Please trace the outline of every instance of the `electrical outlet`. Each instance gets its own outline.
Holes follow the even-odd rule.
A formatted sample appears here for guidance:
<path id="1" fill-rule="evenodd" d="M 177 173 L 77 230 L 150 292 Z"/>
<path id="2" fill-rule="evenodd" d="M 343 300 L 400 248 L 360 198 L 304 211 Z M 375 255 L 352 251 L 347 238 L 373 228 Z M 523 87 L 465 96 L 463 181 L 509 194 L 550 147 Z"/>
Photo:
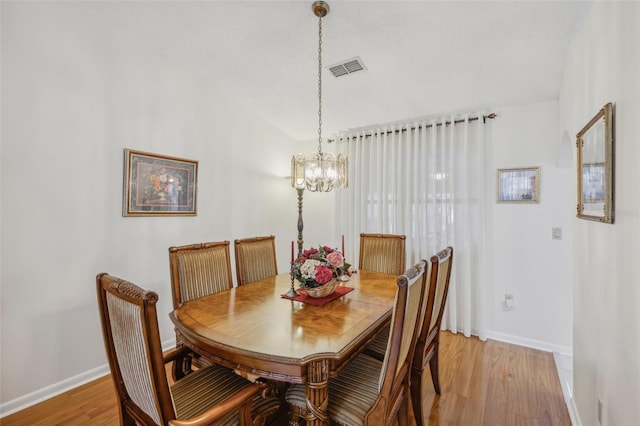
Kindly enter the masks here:
<path id="1" fill-rule="evenodd" d="M 552 239 L 557 240 L 561 240 L 562 238 L 562 228 L 556 227 L 552 227 Z"/>
<path id="2" fill-rule="evenodd" d="M 505 293 L 505 295 L 503 305 L 505 310 L 512 310 L 514 307 L 514 295 L 510 293 Z"/>

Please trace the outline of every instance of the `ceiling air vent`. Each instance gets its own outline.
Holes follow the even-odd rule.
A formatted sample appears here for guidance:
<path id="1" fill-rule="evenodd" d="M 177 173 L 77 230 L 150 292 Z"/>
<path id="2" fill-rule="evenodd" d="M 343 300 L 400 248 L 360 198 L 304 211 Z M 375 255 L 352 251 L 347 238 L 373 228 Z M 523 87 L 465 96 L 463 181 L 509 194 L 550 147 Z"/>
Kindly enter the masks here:
<path id="1" fill-rule="evenodd" d="M 356 57 L 339 63 L 328 67 L 335 78 L 354 73 L 359 71 L 366 70 L 366 68 L 360 59 L 361 58 Z"/>

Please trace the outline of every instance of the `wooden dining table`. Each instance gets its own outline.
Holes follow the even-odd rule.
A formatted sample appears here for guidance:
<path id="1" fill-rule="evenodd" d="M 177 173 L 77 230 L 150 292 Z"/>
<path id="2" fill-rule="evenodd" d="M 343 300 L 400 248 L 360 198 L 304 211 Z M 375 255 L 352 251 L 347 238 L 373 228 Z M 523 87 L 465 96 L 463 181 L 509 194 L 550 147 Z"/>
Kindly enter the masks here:
<path id="1" fill-rule="evenodd" d="M 306 385 L 307 406 L 315 418 L 306 424 L 313 425 L 326 424 L 329 400 L 328 379 L 338 374 L 375 336 L 390 321 L 396 289 L 397 276 L 361 270 L 339 285 L 353 288 L 353 290 L 321 306 L 288 299 L 282 297 L 291 287 L 290 273 L 284 274 L 186 302 L 169 314 L 181 342 L 196 353 L 215 363 L 268 379 Z"/>

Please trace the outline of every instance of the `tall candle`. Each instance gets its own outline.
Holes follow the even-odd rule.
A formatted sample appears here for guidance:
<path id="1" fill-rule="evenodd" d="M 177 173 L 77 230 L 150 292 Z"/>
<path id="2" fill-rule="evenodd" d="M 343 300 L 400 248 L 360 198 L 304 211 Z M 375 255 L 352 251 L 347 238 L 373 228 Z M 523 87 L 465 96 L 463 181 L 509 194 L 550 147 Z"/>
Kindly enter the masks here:
<path id="1" fill-rule="evenodd" d="M 342 253 L 343 257 L 345 255 L 344 240 L 344 236 L 342 233 Z"/>
<path id="2" fill-rule="evenodd" d="M 294 262 L 294 242 L 292 239 L 291 246 L 291 264 L 295 263 Z"/>

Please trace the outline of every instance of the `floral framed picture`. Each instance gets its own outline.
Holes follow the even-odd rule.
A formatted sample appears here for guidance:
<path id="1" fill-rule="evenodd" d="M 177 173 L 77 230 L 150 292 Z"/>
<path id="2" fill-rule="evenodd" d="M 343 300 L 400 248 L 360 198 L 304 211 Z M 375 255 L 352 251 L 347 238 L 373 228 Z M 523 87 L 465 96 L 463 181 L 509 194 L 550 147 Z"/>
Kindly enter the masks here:
<path id="1" fill-rule="evenodd" d="M 497 174 L 498 187 L 497 194 L 497 202 L 539 203 L 539 193 L 540 167 L 530 167 L 526 168 L 498 169 Z"/>
<path id="2" fill-rule="evenodd" d="M 198 161 L 184 159 L 133 150 L 124 149 L 123 216 L 139 216 L 180 215 L 193 216 L 197 215 L 196 206 Z"/>

